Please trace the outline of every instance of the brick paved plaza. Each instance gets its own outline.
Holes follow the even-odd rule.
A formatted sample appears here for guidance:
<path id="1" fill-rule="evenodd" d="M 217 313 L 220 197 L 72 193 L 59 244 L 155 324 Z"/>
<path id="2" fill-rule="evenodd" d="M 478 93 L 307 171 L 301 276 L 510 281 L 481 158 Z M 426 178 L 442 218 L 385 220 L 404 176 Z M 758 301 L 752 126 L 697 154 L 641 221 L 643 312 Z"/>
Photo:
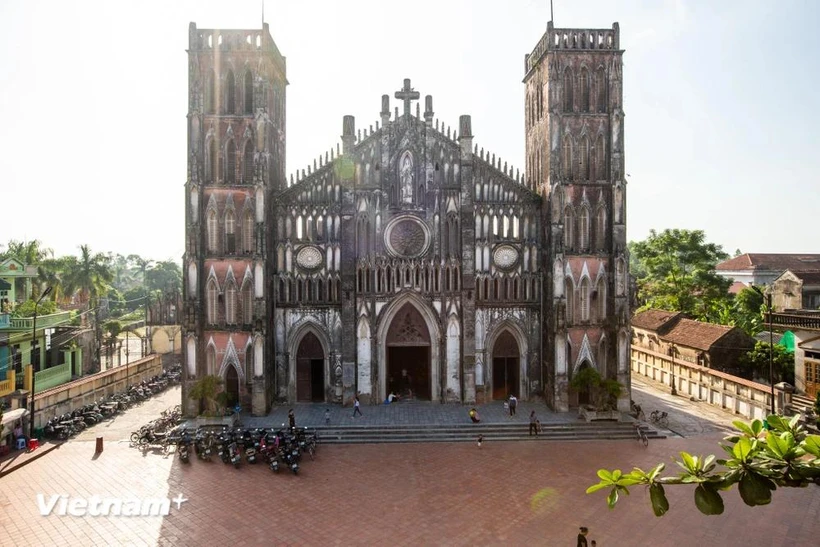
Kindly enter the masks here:
<path id="1" fill-rule="evenodd" d="M 690 488 L 668 489 L 672 511 L 662 519 L 653 517 L 646 493 L 638 488 L 613 511 L 607 510 L 603 494 L 585 495 L 599 467 L 645 466 L 667 460 L 683 448 L 698 453 L 719 453 L 716 444 L 730 416 L 637 384 L 633 394 L 647 412 L 660 407 L 670 412 L 670 428 L 693 436 L 653 441 L 647 449 L 632 441 L 553 443 L 485 443 L 480 450 L 472 443 L 320 446 L 316 461 L 304 461 L 299 476 L 283 473 L 275 476 L 265 465 L 244 465 L 238 471 L 217 461 L 182 464 L 174 457 L 130 448 L 126 439 L 129 431 L 179 399 L 176 389 L 103 427 L 93 430 L 0 479 L 0 545 L 258 545 L 573 545 L 578 526 L 586 525 L 599 546 L 628 545 L 811 545 L 817 543 L 820 487 L 777 491 L 770 507 L 746 508 L 735 490 L 724 495 L 727 510 L 722 517 L 703 517 L 695 509 Z M 173 498 L 180 494 L 189 499 L 165 517 L 106 517 L 40 516 L 36 494 L 77 496 Z M 94 438 L 101 433 L 105 439 L 105 451 L 94 460 Z"/>

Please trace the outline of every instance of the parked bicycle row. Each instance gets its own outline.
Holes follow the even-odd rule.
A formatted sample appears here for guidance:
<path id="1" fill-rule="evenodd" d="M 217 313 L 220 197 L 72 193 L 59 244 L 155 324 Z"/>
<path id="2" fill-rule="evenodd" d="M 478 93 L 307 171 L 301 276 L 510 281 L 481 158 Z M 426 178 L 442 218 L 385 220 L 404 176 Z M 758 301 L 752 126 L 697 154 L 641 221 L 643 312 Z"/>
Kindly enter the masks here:
<path id="1" fill-rule="evenodd" d="M 173 369 L 131 386 L 126 391 L 103 398 L 67 413 L 49 419 L 43 429 L 44 436 L 49 439 L 65 440 L 100 422 L 113 416 L 151 397 L 180 382 L 181 370 Z"/>
<path id="2" fill-rule="evenodd" d="M 181 405 L 164 410 L 159 417 L 140 427 L 140 429 L 131 433 L 130 438 L 131 444 L 143 446 L 154 444 L 163 445 L 168 434 L 177 426 L 182 422 L 182 418 Z"/>
<path id="3" fill-rule="evenodd" d="M 174 430 L 165 436 L 162 447 L 166 452 L 174 446 L 181 462 L 189 464 L 192 446 L 195 458 L 209 462 L 215 455 L 225 464 L 231 464 L 238 469 L 243 461 L 248 464 L 255 464 L 261 461 L 276 473 L 285 468 L 294 474 L 298 474 L 303 454 L 307 454 L 312 461 L 315 457 L 318 441 L 318 434 L 306 428 L 260 428 L 250 429 L 221 427 L 223 428 L 200 427 L 195 430 L 183 427 Z"/>
<path id="4" fill-rule="evenodd" d="M 664 427 L 668 427 L 668 413 L 665 411 L 655 410 L 650 413 L 649 420 L 655 424 Z M 631 400 L 631 415 L 639 421 L 646 421 L 646 416 L 640 405 Z"/>

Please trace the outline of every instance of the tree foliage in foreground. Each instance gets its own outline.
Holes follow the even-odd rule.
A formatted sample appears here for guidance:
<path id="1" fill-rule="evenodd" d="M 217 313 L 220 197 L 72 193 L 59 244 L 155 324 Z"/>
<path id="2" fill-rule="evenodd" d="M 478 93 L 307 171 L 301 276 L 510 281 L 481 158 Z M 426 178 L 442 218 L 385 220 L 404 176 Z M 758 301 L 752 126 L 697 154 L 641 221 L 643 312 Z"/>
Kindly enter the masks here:
<path id="1" fill-rule="evenodd" d="M 622 494 L 629 494 L 629 487 L 642 485 L 647 488 L 653 512 L 659 517 L 667 513 L 670 507 L 664 487 L 671 486 L 690 485 L 694 487 L 694 503 L 704 515 L 718 515 L 724 512 L 722 493 L 737 485 L 741 499 L 749 506 L 767 505 L 771 502 L 773 492 L 779 487 L 806 487 L 809 483 L 820 483 L 820 435 L 810 435 L 799 423 L 799 416 L 788 418 L 772 415 L 766 419 L 770 429 L 766 430 L 762 421 L 754 420 L 749 424 L 739 421 L 733 422 L 739 433 L 725 437 L 726 444 L 720 445 L 728 455 L 728 459 L 718 459 L 713 455 L 702 457 L 680 452 L 681 459 L 675 462 L 683 471 L 676 476 L 662 476 L 666 464 L 661 463 L 648 471 L 635 467 L 630 473 L 603 469 L 597 472 L 600 482 L 589 487 L 585 492 L 590 493 L 605 489 L 610 490 L 606 501 L 610 509 L 614 508 Z"/>

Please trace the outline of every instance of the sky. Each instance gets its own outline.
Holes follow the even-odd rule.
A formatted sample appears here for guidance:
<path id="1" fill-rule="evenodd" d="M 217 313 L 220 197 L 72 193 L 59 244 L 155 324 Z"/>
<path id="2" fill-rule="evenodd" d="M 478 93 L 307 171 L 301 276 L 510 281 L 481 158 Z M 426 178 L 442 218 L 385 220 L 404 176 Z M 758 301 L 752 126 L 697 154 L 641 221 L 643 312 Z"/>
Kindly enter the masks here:
<path id="1" fill-rule="evenodd" d="M 820 252 L 813 213 L 820 210 L 817 95 L 816 24 L 820 19 L 820 2 L 809 0 L 553 0 L 556 28 L 609 28 L 618 20 L 624 57 L 625 144 L 629 240 L 644 240 L 652 229 L 699 229 L 728 252 Z M 261 28 L 263 0 L 203 1 L 64 1 L 0 0 L 0 185 L 4 207 L 0 241 L 38 239 L 58 255 L 76 254 L 81 243 L 96 251 L 139 255 L 156 260 L 181 259 L 184 247 L 184 185 L 186 181 L 187 43 L 189 21 L 201 28 Z M 408 77 L 421 96 L 432 94 L 437 119 L 455 128 L 461 114 L 470 114 L 476 144 L 524 171 L 524 59 L 545 32 L 550 16 L 549 0 L 421 0 L 265 1 L 263 17 L 287 63 L 287 173 L 304 168 L 339 142 L 344 114 L 355 115 L 357 129 L 378 121 L 381 94 L 391 95 L 391 110 L 400 103 L 392 96 Z"/>

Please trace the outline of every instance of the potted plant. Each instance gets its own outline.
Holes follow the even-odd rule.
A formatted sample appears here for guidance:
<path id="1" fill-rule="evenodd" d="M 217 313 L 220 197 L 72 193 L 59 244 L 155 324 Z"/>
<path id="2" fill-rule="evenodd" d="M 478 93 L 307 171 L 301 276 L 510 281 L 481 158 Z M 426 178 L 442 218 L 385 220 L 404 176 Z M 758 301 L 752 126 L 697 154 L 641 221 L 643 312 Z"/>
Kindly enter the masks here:
<path id="1" fill-rule="evenodd" d="M 580 405 L 579 413 L 586 421 L 599 420 L 620 420 L 620 413 L 617 409 L 617 401 L 622 392 L 622 385 L 615 380 L 602 378 L 595 368 L 587 367 L 575 373 L 569 385 L 577 392 L 589 391 L 591 404 Z"/>

